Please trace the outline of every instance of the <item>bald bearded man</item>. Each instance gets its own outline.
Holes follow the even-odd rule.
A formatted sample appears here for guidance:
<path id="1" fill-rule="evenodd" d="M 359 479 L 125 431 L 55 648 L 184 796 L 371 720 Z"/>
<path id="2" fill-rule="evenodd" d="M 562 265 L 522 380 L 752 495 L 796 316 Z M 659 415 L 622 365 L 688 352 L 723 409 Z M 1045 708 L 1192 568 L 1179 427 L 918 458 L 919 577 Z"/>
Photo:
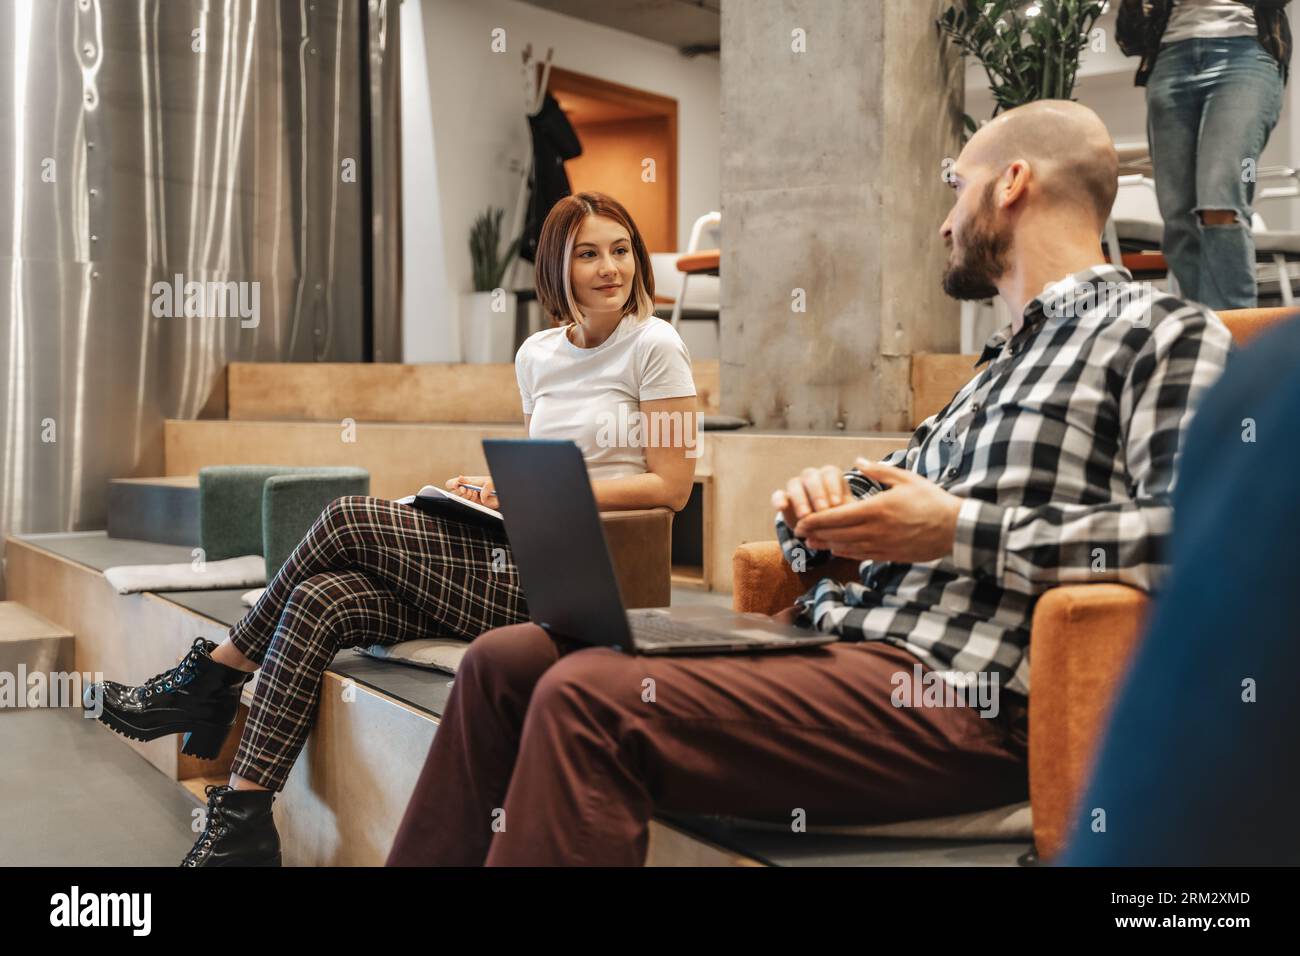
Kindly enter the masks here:
<path id="1" fill-rule="evenodd" d="M 952 250 L 943 285 L 957 299 L 1002 295 L 1015 319 L 987 342 L 973 379 L 883 462 L 807 469 L 774 496 L 778 537 L 791 564 L 800 571 L 839 555 L 861 561 L 859 583 L 821 582 L 784 616 L 842 638 L 827 647 L 777 654 L 651 658 L 563 646 L 534 624 L 489 631 L 471 644 L 391 854 L 389 864 L 640 864 L 645 858 L 649 820 L 657 812 L 728 815 L 792 825 L 876 823 L 958 814 L 1027 799 L 1028 630 L 1037 595 L 1060 582 L 1117 581 L 1150 589 L 1163 572 L 1176 455 L 1195 404 L 1222 371 L 1231 336 L 1212 312 L 1132 282 L 1128 273 L 1105 264 L 1098 238 L 1116 192 L 1117 157 L 1106 129 L 1094 113 L 1072 102 L 1040 102 L 1004 113 L 974 134 L 951 171 L 956 201 L 939 234 Z"/>

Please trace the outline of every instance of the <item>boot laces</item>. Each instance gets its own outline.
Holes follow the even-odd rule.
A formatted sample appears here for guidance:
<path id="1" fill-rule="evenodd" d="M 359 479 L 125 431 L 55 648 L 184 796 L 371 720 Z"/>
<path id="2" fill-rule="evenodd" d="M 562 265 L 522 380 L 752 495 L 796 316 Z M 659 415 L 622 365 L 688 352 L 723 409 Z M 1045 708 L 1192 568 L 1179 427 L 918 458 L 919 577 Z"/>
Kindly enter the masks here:
<path id="1" fill-rule="evenodd" d="M 173 668 L 148 679 L 145 683 L 135 688 L 133 696 L 138 700 L 182 686 L 192 677 L 198 661 L 204 656 L 201 646 L 197 643 L 183 659 Z"/>
<path id="2" fill-rule="evenodd" d="M 218 785 L 212 784 L 205 787 L 205 795 L 208 799 L 208 808 L 205 828 L 181 864 L 184 867 L 197 867 L 212 851 L 212 847 L 228 827 L 224 817 L 224 805 L 222 799 L 232 789 L 227 785 Z"/>

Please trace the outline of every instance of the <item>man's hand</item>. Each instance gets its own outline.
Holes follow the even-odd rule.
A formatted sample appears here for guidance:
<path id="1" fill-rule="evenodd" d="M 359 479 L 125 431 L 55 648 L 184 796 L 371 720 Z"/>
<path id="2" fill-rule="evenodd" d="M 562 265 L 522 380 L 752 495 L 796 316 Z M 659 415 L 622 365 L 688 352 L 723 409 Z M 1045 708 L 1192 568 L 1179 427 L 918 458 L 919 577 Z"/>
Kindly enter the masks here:
<path id="1" fill-rule="evenodd" d="M 807 468 L 797 477 L 790 479 L 785 489 L 773 492 L 771 500 L 772 506 L 780 511 L 787 526 L 793 529 L 799 520 L 810 514 L 832 508 L 852 500 L 852 494 L 844 478 L 842 469 L 834 465 L 826 465 L 819 469 Z"/>
<path id="2" fill-rule="evenodd" d="M 953 550 L 958 514 L 963 500 L 930 481 L 908 470 L 871 462 L 859 457 L 855 463 L 856 470 L 888 487 L 886 491 L 800 516 L 794 530 L 811 548 L 831 551 L 834 555 L 859 560 L 895 561 L 905 563 L 925 562 L 950 555 Z"/>

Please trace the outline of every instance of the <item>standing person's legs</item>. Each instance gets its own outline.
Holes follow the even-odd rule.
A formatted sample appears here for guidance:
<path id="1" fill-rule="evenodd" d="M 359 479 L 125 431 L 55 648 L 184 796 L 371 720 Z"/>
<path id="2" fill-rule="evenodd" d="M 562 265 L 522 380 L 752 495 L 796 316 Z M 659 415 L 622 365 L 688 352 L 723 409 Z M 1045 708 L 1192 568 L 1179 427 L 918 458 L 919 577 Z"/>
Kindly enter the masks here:
<path id="1" fill-rule="evenodd" d="M 1255 249 L 1251 225 L 1253 196 L 1259 159 L 1280 114 L 1284 87 L 1275 59 L 1252 37 L 1218 40 L 1212 47 L 1204 69 L 1206 93 L 1197 157 L 1196 208 L 1201 232 L 1200 301 L 1214 309 L 1250 308 L 1257 304 Z"/>
<path id="2" fill-rule="evenodd" d="M 1196 81 L 1197 40 L 1173 43 L 1161 51 L 1146 88 L 1148 142 L 1152 161 L 1158 205 L 1164 224 L 1162 251 L 1169 269 L 1178 282 L 1180 294 L 1187 299 L 1200 302 L 1201 234 L 1195 213 L 1197 156 L 1203 96 Z"/>

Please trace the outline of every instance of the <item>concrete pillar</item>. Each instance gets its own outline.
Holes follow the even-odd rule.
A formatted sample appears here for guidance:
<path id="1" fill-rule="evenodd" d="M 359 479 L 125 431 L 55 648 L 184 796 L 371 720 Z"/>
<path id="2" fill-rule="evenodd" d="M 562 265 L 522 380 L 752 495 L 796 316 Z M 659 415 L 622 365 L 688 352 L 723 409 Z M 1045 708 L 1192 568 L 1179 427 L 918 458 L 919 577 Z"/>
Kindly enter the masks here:
<path id="1" fill-rule="evenodd" d="M 760 427 L 806 431 L 909 430 L 910 355 L 918 351 L 958 351 L 960 309 L 942 293 L 941 276 L 947 253 L 937 231 L 953 199 L 941 177 L 943 160 L 958 153 L 965 82 L 959 59 L 944 47 L 935 24 L 943 0 L 723 0 L 721 57 L 722 119 L 721 411 L 747 418 Z"/>

